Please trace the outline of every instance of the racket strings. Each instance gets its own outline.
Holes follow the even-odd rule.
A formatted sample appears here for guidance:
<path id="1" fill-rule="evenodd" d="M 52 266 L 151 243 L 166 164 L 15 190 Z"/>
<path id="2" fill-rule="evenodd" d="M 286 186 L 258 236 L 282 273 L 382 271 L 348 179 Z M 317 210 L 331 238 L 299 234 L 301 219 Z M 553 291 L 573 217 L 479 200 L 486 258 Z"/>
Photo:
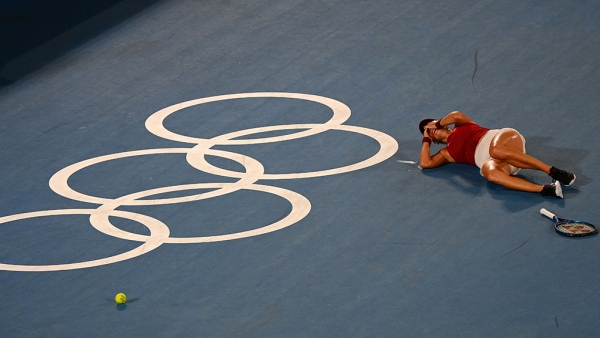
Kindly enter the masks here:
<path id="1" fill-rule="evenodd" d="M 576 234 L 580 234 L 591 233 L 596 231 L 596 228 L 588 224 L 580 222 L 567 222 L 565 223 L 559 224 L 557 225 L 557 229 L 563 232 L 567 233 Z"/>

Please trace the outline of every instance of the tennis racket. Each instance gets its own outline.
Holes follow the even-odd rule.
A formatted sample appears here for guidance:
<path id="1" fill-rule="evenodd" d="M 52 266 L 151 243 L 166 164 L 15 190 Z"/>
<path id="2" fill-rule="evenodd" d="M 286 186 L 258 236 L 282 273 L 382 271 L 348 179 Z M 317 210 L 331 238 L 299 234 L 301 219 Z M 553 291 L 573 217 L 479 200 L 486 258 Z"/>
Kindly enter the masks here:
<path id="1" fill-rule="evenodd" d="M 593 235 L 598 233 L 597 227 L 590 223 L 577 220 L 572 220 L 561 218 L 552 213 L 544 208 L 543 207 L 540 211 L 541 214 L 549 218 L 554 220 L 555 224 L 555 228 L 556 232 L 562 235 L 566 236 L 575 237 L 579 237 Z"/>

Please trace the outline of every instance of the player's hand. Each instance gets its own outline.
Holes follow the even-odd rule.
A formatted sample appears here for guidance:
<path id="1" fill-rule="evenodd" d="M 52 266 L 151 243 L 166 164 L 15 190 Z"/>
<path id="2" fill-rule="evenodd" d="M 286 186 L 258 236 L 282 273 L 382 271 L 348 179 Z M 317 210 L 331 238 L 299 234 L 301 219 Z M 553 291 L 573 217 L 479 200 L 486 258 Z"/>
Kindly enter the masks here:
<path id="1" fill-rule="evenodd" d="M 436 129 L 435 121 L 432 121 L 430 122 L 424 126 L 424 131 L 427 131 L 429 129 Z"/>
<path id="2" fill-rule="evenodd" d="M 431 134 L 430 136 L 430 131 L 433 130 L 437 129 L 436 127 L 435 129 L 435 124 L 434 122 L 433 127 L 426 127 L 425 126 L 423 135 L 426 137 L 430 138 L 434 144 L 439 145 L 439 141 L 435 139 Z"/>
<path id="3" fill-rule="evenodd" d="M 427 125 L 424 129 L 423 135 L 426 137 L 432 138 L 431 137 L 429 134 L 429 130 L 433 128 L 427 128 Z"/>

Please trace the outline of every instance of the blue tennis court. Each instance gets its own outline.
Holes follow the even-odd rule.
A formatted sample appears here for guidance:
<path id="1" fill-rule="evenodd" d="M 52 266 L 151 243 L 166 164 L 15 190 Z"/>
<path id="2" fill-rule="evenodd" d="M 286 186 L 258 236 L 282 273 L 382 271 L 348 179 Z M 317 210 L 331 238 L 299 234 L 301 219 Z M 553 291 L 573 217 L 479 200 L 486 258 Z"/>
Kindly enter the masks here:
<path id="1" fill-rule="evenodd" d="M 287 0 L 281 1 L 93 0 L 87 7 L 68 0 L 29 1 L 0 4 L 4 48 L 0 60 L 0 337 L 598 337 L 600 333 L 596 280 L 600 274 L 599 237 L 569 238 L 556 234 L 552 221 L 539 214 L 542 207 L 562 216 L 600 224 L 598 168 L 600 67 L 600 2 L 596 1 L 402 1 Z M 488 128 L 514 127 L 527 138 L 527 153 L 578 175 L 573 187 L 564 187 L 564 200 L 508 190 L 484 180 L 478 168 L 458 163 L 424 171 L 418 167 L 421 137 L 416 125 L 422 118 L 440 118 L 458 109 Z M 548 175 L 524 169 L 518 175 L 541 184 L 551 183 Z M 126 293 L 126 304 L 115 303 L 115 294 Z"/>

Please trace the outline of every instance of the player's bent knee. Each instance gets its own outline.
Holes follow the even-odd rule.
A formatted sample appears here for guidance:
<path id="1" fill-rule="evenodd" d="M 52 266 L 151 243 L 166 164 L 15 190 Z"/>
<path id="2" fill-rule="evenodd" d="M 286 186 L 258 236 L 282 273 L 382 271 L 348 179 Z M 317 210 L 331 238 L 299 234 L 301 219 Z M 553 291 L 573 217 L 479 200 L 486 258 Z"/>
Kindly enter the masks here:
<path id="1" fill-rule="evenodd" d="M 489 181 L 496 184 L 501 185 L 504 181 L 504 177 L 505 179 L 507 175 L 499 170 L 495 169 L 491 169 L 493 170 L 488 170 L 484 172 L 484 177 Z"/>
<path id="2" fill-rule="evenodd" d="M 489 151 L 489 153 L 492 158 L 501 160 L 505 159 L 506 155 L 506 152 L 503 146 L 490 146 Z"/>

